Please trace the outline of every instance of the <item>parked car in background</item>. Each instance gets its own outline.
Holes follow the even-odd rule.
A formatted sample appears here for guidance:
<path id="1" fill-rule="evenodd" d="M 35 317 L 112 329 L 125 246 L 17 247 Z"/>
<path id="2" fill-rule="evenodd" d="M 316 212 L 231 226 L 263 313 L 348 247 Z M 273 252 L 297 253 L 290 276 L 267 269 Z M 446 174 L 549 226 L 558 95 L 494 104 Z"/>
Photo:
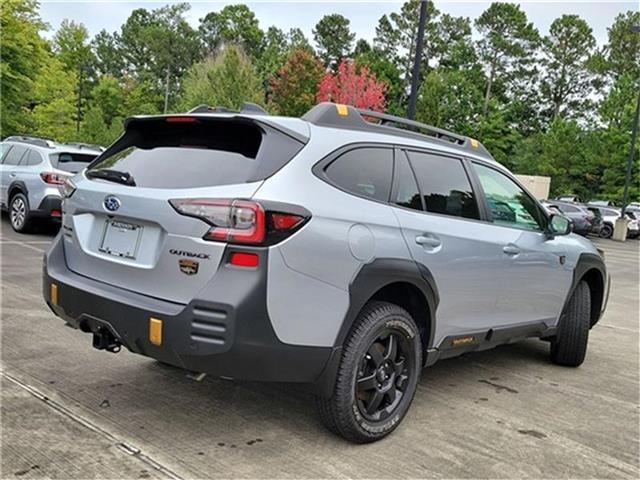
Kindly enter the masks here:
<path id="1" fill-rule="evenodd" d="M 551 361 L 574 368 L 585 360 L 589 330 L 599 321 L 608 297 L 609 280 L 603 258 L 592 243 L 572 233 L 568 218 L 547 214 L 536 199 L 475 139 L 409 120 L 342 105 L 320 103 L 301 118 L 272 117 L 253 108 L 226 113 L 204 107 L 187 114 L 128 118 L 123 136 L 83 172 L 65 182 L 63 227 L 46 254 L 42 290 L 48 306 L 70 326 L 92 334 L 94 347 L 117 353 L 122 348 L 189 370 L 238 379 L 306 383 L 313 388 L 320 418 L 331 431 L 359 444 L 375 441 L 392 432 L 402 421 L 416 392 L 422 368 L 442 359 L 533 337 L 549 341 Z"/>
<path id="2" fill-rule="evenodd" d="M 599 210 L 602 217 L 602 226 L 598 235 L 603 238 L 612 238 L 616 220 L 621 217 L 621 210 L 613 207 L 604 207 L 590 204 L 587 206 Z M 638 238 L 640 235 L 640 226 L 636 214 L 632 211 L 626 211 L 625 214 L 628 220 L 627 231 L 627 238 Z"/>
<path id="3" fill-rule="evenodd" d="M 615 203 L 611 201 L 605 200 L 592 200 L 587 203 L 590 205 L 597 206 L 610 207 L 614 207 Z"/>
<path id="4" fill-rule="evenodd" d="M 60 220 L 62 214 L 59 187 L 68 178 L 87 166 L 101 152 L 98 147 L 92 146 L 59 144 L 49 139 L 24 136 L 11 136 L 0 143 L 0 208 L 8 211 L 11 227 L 18 232 L 27 232 L 37 219 Z"/>
<path id="5" fill-rule="evenodd" d="M 585 236 L 590 233 L 599 233 L 602 223 L 602 219 L 597 216 L 594 211 L 586 206 L 580 204 L 557 201 L 554 200 L 546 202 L 550 207 L 554 207 L 573 222 L 573 231 L 581 235 Z"/>
<path id="6" fill-rule="evenodd" d="M 554 198 L 553 200 L 557 201 L 566 202 L 581 203 L 581 200 L 579 196 L 571 194 L 566 194 L 568 195 L 561 195 Z"/>

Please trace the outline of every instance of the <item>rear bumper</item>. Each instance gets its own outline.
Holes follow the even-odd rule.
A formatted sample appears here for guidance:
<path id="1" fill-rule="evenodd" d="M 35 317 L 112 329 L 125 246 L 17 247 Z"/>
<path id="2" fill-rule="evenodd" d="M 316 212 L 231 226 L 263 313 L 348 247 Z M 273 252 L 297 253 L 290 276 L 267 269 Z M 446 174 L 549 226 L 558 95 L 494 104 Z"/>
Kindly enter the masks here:
<path id="1" fill-rule="evenodd" d="M 59 235 L 46 255 L 43 270 L 43 293 L 45 300 L 54 313 L 74 327 L 86 332 L 94 332 L 100 327 L 109 329 L 122 345 L 131 351 L 189 370 L 238 379 L 247 380 L 289 382 L 314 384 L 318 393 L 324 393 L 328 385 L 332 385 L 334 368 L 325 368 L 335 364 L 340 349 L 291 345 L 280 342 L 273 331 L 266 307 L 266 272 L 268 249 L 251 249 L 260 255 L 260 267 L 256 269 L 229 266 L 223 263 L 216 275 L 188 305 L 182 305 L 157 299 L 119 288 L 76 274 L 68 269 L 65 260 L 63 243 Z M 150 318 L 162 319 L 162 344 L 158 346 L 149 341 Z M 56 285 L 58 299 L 52 299 L 52 283 Z"/>
<path id="2" fill-rule="evenodd" d="M 60 220 L 61 218 L 61 197 L 54 195 L 46 195 L 40 202 L 36 210 L 31 210 L 31 215 L 39 217 L 48 217 Z M 57 214 L 52 215 L 52 212 L 57 212 Z"/>

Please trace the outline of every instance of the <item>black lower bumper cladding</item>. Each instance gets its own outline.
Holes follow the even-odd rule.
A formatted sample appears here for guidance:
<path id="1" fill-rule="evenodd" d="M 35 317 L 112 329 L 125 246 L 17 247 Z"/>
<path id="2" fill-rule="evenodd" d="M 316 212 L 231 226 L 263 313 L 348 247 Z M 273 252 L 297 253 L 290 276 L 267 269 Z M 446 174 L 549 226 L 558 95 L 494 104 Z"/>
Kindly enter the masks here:
<path id="1" fill-rule="evenodd" d="M 43 276 L 43 296 L 53 312 L 74 327 L 90 333 L 109 331 L 125 347 L 131 351 L 186 369 L 236 379 L 303 383 L 319 385 L 323 388 L 331 384 L 332 368 L 324 368 L 336 363 L 333 359 L 340 350 L 330 347 L 297 346 L 282 343 L 276 336 L 269 319 L 266 304 L 266 286 L 268 250 L 263 248 L 242 247 L 233 249 L 249 251 L 260 255 L 260 268 L 254 269 L 230 266 L 224 260 L 216 275 L 190 303 L 185 305 L 164 301 L 102 283 L 70 271 L 65 262 L 63 240 L 59 234 L 45 256 Z M 162 320 L 162 342 L 159 346 L 151 342 L 149 325 L 152 318 Z"/>

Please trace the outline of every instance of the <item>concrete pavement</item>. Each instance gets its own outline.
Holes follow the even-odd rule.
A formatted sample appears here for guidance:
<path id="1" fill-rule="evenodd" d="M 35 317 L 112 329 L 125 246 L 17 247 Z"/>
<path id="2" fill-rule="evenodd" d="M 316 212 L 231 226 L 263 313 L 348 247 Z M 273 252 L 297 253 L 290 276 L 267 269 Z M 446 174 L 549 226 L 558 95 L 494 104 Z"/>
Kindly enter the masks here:
<path id="1" fill-rule="evenodd" d="M 225 381 L 208 377 L 200 383 L 186 378 L 183 372 L 125 351 L 116 355 L 92 349 L 90 336 L 66 327 L 47 308 L 40 296 L 42 253 L 51 239 L 51 231 L 32 235 L 16 235 L 3 218 L 0 238 L 2 277 L 2 443 L 1 478 L 417 478 L 639 478 L 639 283 L 639 242 L 595 241 L 606 253 L 606 261 L 614 279 L 608 311 L 592 333 L 586 363 L 578 369 L 559 368 L 548 361 L 548 343 L 533 340 L 441 362 L 424 370 L 412 407 L 400 428 L 388 438 L 373 445 L 353 446 L 325 431 L 317 419 L 308 393 L 290 386 Z"/>

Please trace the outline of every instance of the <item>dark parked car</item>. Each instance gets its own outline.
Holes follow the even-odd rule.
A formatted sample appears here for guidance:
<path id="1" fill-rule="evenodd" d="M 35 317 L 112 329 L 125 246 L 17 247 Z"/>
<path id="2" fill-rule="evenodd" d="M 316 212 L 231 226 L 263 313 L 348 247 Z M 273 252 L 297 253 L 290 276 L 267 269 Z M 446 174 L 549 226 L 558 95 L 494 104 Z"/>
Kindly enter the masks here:
<path id="1" fill-rule="evenodd" d="M 602 223 L 602 217 L 599 218 L 595 212 L 596 208 L 590 208 L 586 206 L 573 203 L 554 201 L 547 202 L 548 206 L 552 206 L 559 210 L 562 214 L 572 220 L 574 232 L 584 236 L 590 233 L 596 233 L 600 230 Z"/>

